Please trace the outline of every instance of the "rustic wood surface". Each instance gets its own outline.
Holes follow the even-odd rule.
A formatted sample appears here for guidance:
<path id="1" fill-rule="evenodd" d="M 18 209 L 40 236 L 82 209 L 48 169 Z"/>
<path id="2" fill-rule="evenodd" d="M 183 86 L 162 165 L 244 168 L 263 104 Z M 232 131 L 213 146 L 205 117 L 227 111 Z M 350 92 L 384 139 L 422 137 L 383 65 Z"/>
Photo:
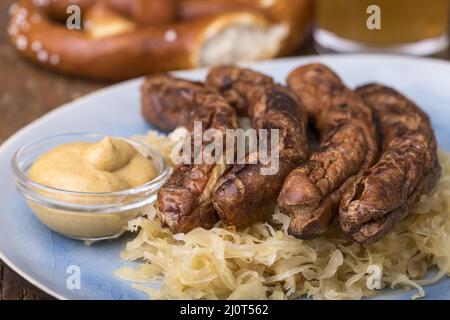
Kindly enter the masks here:
<path id="1" fill-rule="evenodd" d="M 0 126 L 0 144 L 19 129 L 56 107 L 107 85 L 108 83 L 93 82 L 70 78 L 65 76 L 49 72 L 33 65 L 20 58 L 9 43 L 6 28 L 8 17 L 8 9 L 13 0 L 1 0 L 0 5 L 0 118 L 2 122 Z M 18 299 L 22 300 L 37 299 L 54 299 L 35 287 L 14 272 L 0 260 L 0 300 L 7 300 Z M 300 50 L 299 55 L 315 54 L 315 52 L 311 39 Z"/>

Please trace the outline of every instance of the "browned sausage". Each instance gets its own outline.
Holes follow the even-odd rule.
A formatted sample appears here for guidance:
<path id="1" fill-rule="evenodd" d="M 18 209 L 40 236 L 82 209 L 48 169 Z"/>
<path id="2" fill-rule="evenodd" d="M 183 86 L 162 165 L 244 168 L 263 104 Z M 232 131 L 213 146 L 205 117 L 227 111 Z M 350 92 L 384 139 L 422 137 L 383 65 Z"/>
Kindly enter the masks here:
<path id="1" fill-rule="evenodd" d="M 434 133 L 427 115 L 411 101 L 392 89 L 381 85 L 371 84 L 358 89 L 357 93 L 373 108 L 375 115 L 379 122 L 383 141 L 383 152 L 379 161 L 362 176 L 357 181 L 345 194 L 342 201 L 340 211 L 340 222 L 343 230 L 356 242 L 374 242 L 380 239 L 390 231 L 396 223 L 407 215 L 409 207 L 419 200 L 420 196 L 429 192 L 435 185 L 439 179 L 441 171 L 437 155 L 437 145 Z"/>
<path id="2" fill-rule="evenodd" d="M 271 78 L 251 70 L 234 67 L 219 67 L 211 70 L 208 76 L 207 84 L 218 88 L 233 106 L 242 112 L 244 111 L 251 117 L 253 129 L 279 129 L 279 167 L 276 173 L 269 175 L 261 175 L 261 169 L 269 165 L 259 162 L 255 163 L 236 164 L 219 179 L 213 197 L 213 204 L 223 222 L 239 227 L 245 227 L 263 219 L 273 212 L 276 205 L 276 200 L 284 180 L 291 170 L 301 163 L 306 160 L 308 149 L 306 129 L 306 114 L 296 98 L 287 88 L 274 84 Z M 247 159 L 257 156 L 257 152 L 247 155 Z"/>
<path id="3" fill-rule="evenodd" d="M 141 87 L 141 107 L 144 118 L 151 124 L 162 130 L 171 131 L 180 126 L 188 126 L 190 122 L 189 116 L 194 106 L 194 99 L 195 93 L 205 89 L 202 83 L 175 78 L 167 74 L 148 76 Z"/>
<path id="4" fill-rule="evenodd" d="M 288 232 L 292 235 L 303 239 L 316 237 L 325 233 L 333 217 L 337 214 L 342 194 L 355 180 L 354 179 L 374 163 L 377 152 L 376 131 L 373 122 L 372 111 L 357 94 L 345 86 L 337 75 L 325 66 L 318 64 L 311 64 L 296 69 L 288 76 L 288 84 L 306 108 L 310 119 L 320 135 L 320 148 L 312 154 L 308 161 L 290 173 L 284 184 L 278 200 L 280 211 L 292 216 Z"/>
<path id="5" fill-rule="evenodd" d="M 60 0 L 56 1 L 42 1 L 41 9 L 50 17 L 58 21 L 65 21 L 68 16 L 67 10 L 70 5 L 77 5 L 83 14 L 96 5 L 102 5 L 108 8 L 119 12 L 124 16 L 133 20 L 142 25 L 158 25 L 170 23 L 177 17 L 178 5 L 178 0 L 154 0 L 150 1 L 144 0 L 129 0 L 125 1 L 121 0 Z M 37 3 L 40 1 L 34 1 Z"/>
<path id="6" fill-rule="evenodd" d="M 217 180 L 227 168 L 225 163 L 217 163 L 211 164 L 204 163 L 200 164 L 182 164 L 175 167 L 168 181 L 160 190 L 157 198 L 158 214 L 163 223 L 167 224 L 174 232 L 187 232 L 197 227 L 210 228 L 218 221 L 218 217 L 211 203 L 213 190 Z M 191 99 L 185 100 L 191 104 L 186 108 L 191 110 L 189 121 L 191 131 L 194 121 L 201 121 L 204 129 L 217 129 L 224 135 L 226 128 L 237 128 L 237 120 L 235 112 L 218 92 L 193 85 L 199 90 L 193 90 Z"/>

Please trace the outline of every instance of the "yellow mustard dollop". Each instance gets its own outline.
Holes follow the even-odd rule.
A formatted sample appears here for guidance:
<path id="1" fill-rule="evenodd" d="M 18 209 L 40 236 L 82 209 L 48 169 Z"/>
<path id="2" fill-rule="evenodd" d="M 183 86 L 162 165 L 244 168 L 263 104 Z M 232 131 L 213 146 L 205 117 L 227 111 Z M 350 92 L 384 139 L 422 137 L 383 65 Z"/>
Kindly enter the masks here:
<path id="1" fill-rule="evenodd" d="M 151 160 L 145 157 L 126 141 L 108 137 L 96 143 L 77 142 L 60 145 L 52 149 L 39 157 L 30 169 L 28 174 L 30 179 L 43 185 L 64 190 L 82 192 L 115 192 L 138 187 L 156 178 L 156 170 Z"/>

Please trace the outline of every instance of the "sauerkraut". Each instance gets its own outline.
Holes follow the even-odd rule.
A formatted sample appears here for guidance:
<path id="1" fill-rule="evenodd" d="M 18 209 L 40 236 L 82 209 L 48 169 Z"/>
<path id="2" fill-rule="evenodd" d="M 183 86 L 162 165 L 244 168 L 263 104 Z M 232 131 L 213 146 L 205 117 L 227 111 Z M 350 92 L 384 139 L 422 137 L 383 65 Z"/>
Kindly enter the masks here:
<path id="1" fill-rule="evenodd" d="M 424 286 L 437 282 L 450 272 L 450 154 L 442 151 L 438 154 L 444 171 L 436 188 L 411 209 L 410 215 L 382 240 L 372 245 L 360 245 L 346 240 L 336 224 L 326 237 L 304 241 L 287 235 L 286 230 L 289 218 L 276 211 L 271 222 L 257 223 L 242 231 L 224 226 L 219 222 L 213 230 L 196 229 L 186 234 L 173 234 L 169 229 L 162 227 L 155 215 L 154 207 L 145 217 L 138 218 L 130 222 L 129 230 L 137 233 L 136 238 L 128 243 L 121 255 L 123 259 L 138 262 L 136 268 L 124 267 L 115 272 L 119 277 L 134 282 L 133 287 L 146 293 L 153 299 L 293 299 L 301 297 L 310 297 L 316 299 L 356 299 L 381 293 L 380 289 L 387 288 L 416 289 L 413 298 L 423 297 L 425 293 Z M 165 137 L 167 143 L 160 143 L 162 152 L 169 158 L 171 151 L 167 146 L 171 140 Z M 155 133 L 139 140 L 154 145 Z M 435 266 L 435 271 L 429 272 Z"/>

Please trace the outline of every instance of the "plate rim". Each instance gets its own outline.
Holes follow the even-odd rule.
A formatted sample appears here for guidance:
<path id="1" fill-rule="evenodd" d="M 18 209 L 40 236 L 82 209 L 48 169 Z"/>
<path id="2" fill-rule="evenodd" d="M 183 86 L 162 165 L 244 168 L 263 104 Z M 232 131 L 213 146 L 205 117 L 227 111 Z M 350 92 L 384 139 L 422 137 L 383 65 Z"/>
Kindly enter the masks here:
<path id="1" fill-rule="evenodd" d="M 323 60 L 336 59 L 350 59 L 355 58 L 360 59 L 395 60 L 424 63 L 424 62 L 432 64 L 450 66 L 450 61 L 431 57 L 423 57 L 405 56 L 394 54 L 368 54 L 363 53 L 359 54 L 338 54 L 310 55 L 264 60 L 256 62 L 238 64 L 247 67 L 253 67 L 261 65 L 280 62 L 289 63 L 310 61 L 315 59 L 319 60 Z M 135 78 L 112 84 L 100 89 L 96 90 L 57 107 L 29 123 L 15 132 L 0 145 L 0 155 L 13 144 L 20 136 L 33 129 L 43 121 L 57 116 L 61 113 L 71 108 L 75 108 L 79 104 L 97 95 L 106 94 L 110 91 L 113 91 L 122 86 L 130 85 L 135 82 L 138 83 L 143 81 L 146 76 Z M 0 260 L 21 277 L 42 291 L 59 300 L 70 300 L 65 295 L 57 292 L 33 277 L 14 263 L 2 252 L 0 247 Z M 170 73 L 183 77 L 191 73 L 205 71 L 209 68 L 197 68 L 193 69 L 171 71 Z"/>

